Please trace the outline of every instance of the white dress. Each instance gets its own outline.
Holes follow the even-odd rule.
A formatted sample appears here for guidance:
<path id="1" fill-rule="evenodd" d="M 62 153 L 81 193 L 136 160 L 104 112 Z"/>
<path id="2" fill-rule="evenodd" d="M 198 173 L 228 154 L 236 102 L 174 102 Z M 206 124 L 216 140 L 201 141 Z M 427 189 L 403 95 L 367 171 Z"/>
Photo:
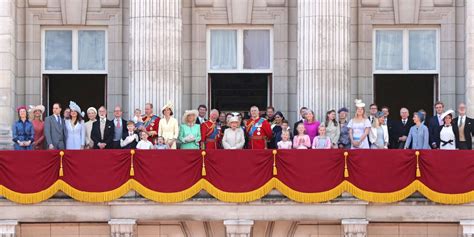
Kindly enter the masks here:
<path id="1" fill-rule="evenodd" d="M 245 143 L 245 139 L 243 130 L 239 127 L 234 130 L 230 128 L 225 129 L 224 134 L 222 141 L 222 142 L 224 149 L 242 149 Z"/>
<path id="2" fill-rule="evenodd" d="M 443 126 L 443 127 L 440 133 L 440 141 L 441 139 L 440 145 L 440 149 L 447 150 L 456 150 L 455 137 L 452 126 L 446 127 L 448 126 Z"/>
<path id="3" fill-rule="evenodd" d="M 179 133 L 179 127 L 178 120 L 171 116 L 167 122 L 165 117 L 164 119 L 164 117 L 160 119 L 158 131 L 158 136 L 162 136 L 167 144 L 169 140 L 173 139 L 176 141 L 178 137 Z M 170 149 L 176 149 L 176 142 L 174 142 Z"/>
<path id="4" fill-rule="evenodd" d="M 140 140 L 137 145 L 136 148 L 137 149 L 142 149 L 149 150 L 153 149 L 153 144 L 149 141 L 147 140 L 143 141 L 145 140 Z"/>
<path id="5" fill-rule="evenodd" d="M 85 140 L 86 142 L 85 135 L 85 126 L 83 121 L 79 122 L 75 125 L 73 125 L 71 120 L 66 120 L 65 123 L 65 128 L 67 131 L 66 145 L 66 149 L 71 150 L 77 150 L 81 149 L 81 147 L 85 145 Z"/>
<path id="6" fill-rule="evenodd" d="M 355 122 L 354 119 L 351 119 L 347 126 L 348 128 L 352 129 L 352 133 L 354 141 L 358 141 L 364 133 L 366 128 L 370 128 L 371 126 L 369 119 L 365 119 L 361 122 Z M 353 147 L 351 144 L 351 149 L 369 149 L 368 135 L 367 135 L 360 145 L 359 147 Z"/>

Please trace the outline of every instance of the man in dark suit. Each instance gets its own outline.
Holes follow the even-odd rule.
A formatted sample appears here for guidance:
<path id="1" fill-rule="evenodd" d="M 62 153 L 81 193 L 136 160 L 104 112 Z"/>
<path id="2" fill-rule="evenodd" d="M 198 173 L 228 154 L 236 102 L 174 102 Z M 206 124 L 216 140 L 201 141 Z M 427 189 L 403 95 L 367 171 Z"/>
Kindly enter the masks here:
<path id="1" fill-rule="evenodd" d="M 64 120 L 60 117 L 61 111 L 61 106 L 58 102 L 53 105 L 53 114 L 45 118 L 44 127 L 44 133 L 48 149 L 65 149 L 65 139 L 67 131 L 64 126 L 65 125 Z"/>
<path id="2" fill-rule="evenodd" d="M 406 140 L 408 136 L 410 128 L 414 125 L 412 120 L 409 117 L 409 110 L 406 108 L 401 108 L 400 113 L 400 115 L 401 119 L 395 122 L 394 121 L 393 135 L 394 139 L 394 143 L 392 147 L 392 149 L 404 149 Z"/>
<path id="3" fill-rule="evenodd" d="M 452 123 L 453 125 L 453 130 L 455 134 L 456 140 L 456 147 L 461 150 L 472 150 L 472 137 L 474 133 L 474 120 L 466 116 L 466 106 L 464 103 L 460 103 L 458 107 L 458 117 L 454 119 Z"/>
<path id="4" fill-rule="evenodd" d="M 300 117 L 301 115 L 301 120 L 297 121 L 294 125 L 293 130 L 293 135 L 298 134 L 297 129 L 297 127 L 299 124 L 304 122 L 305 115 L 308 109 L 307 107 L 301 107 L 299 111 Z"/>
<path id="5" fill-rule="evenodd" d="M 429 131 L 429 142 L 430 146 L 434 149 L 438 149 L 439 148 L 437 144 L 441 143 L 440 142 L 439 129 L 440 126 L 444 125 L 444 123 L 441 117 L 441 116 L 444 112 L 444 104 L 440 101 L 439 101 L 435 103 L 435 109 L 436 113 L 429 121 L 428 127 Z"/>
<path id="6" fill-rule="evenodd" d="M 99 119 L 93 123 L 91 134 L 91 139 L 94 143 L 94 149 L 113 149 L 114 127 L 114 122 L 107 119 L 107 112 L 105 107 L 101 106 L 98 111 Z"/>
<path id="7" fill-rule="evenodd" d="M 207 113 L 207 106 L 202 104 L 200 106 L 199 104 L 197 111 L 198 109 L 198 115 L 196 119 L 196 124 L 201 124 L 207 121 L 207 119 L 205 117 Z"/>
<path id="8" fill-rule="evenodd" d="M 120 140 L 122 139 L 123 135 L 128 133 L 127 126 L 127 121 L 122 118 L 122 111 L 120 106 L 115 106 L 114 111 L 114 117 L 115 117 L 113 121 L 114 125 L 114 130 L 113 145 L 113 149 L 121 149 Z"/>
<path id="9" fill-rule="evenodd" d="M 398 148 L 396 145 L 397 142 L 395 141 L 398 139 L 394 131 L 395 129 L 395 122 L 391 119 L 388 118 L 390 113 L 389 109 L 390 108 L 386 106 L 382 106 L 381 109 L 381 110 L 384 114 L 384 122 L 388 129 L 389 137 L 389 142 L 388 146 L 390 149 L 394 149 Z"/>

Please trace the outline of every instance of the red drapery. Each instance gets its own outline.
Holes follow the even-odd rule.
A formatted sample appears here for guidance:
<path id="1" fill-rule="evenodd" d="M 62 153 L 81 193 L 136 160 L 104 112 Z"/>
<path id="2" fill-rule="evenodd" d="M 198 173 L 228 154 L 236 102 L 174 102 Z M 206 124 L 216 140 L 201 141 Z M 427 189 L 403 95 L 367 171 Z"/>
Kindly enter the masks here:
<path id="1" fill-rule="evenodd" d="M 146 198 L 160 202 L 179 202 L 190 198 L 201 190 L 205 190 L 218 199 L 229 202 L 246 202 L 259 199 L 273 189 L 277 189 L 290 199 L 300 202 L 324 202 L 335 198 L 346 191 L 363 200 L 374 202 L 394 202 L 402 200 L 417 190 L 432 201 L 448 204 L 460 204 L 474 201 L 474 151 L 449 151 L 429 150 L 416 152 L 412 150 L 280 150 L 210 150 L 205 152 L 198 150 L 135 150 L 94 150 L 72 151 L 67 150 L 62 154 L 58 151 L 0 151 L 0 195 L 19 203 L 36 203 L 47 199 L 60 190 L 77 200 L 91 202 L 101 202 L 117 199 L 131 190 L 135 190 Z"/>

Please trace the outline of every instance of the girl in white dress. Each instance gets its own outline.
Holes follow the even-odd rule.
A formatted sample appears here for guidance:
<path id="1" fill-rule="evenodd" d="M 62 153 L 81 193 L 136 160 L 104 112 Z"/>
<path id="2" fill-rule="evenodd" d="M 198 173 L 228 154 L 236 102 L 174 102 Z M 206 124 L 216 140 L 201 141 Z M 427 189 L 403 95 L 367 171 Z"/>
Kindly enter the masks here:
<path id="1" fill-rule="evenodd" d="M 356 109 L 356 113 L 354 118 L 350 120 L 349 124 L 347 126 L 349 129 L 349 135 L 351 143 L 351 149 L 369 149 L 368 135 L 370 130 L 371 125 L 370 120 L 366 118 L 365 111 L 365 105 L 362 101 L 357 99 L 355 102 Z"/>
<path id="2" fill-rule="evenodd" d="M 455 150 L 456 148 L 456 142 L 455 136 L 452 125 L 453 115 L 451 115 L 455 112 L 453 110 L 449 110 L 447 111 L 441 115 L 441 117 L 444 122 L 440 130 L 440 143 L 439 145 L 440 149 L 447 150 Z"/>
<path id="3" fill-rule="evenodd" d="M 286 130 L 281 132 L 281 142 L 280 140 L 277 144 L 278 149 L 292 149 L 292 142 L 290 140 L 290 135 L 289 131 Z"/>

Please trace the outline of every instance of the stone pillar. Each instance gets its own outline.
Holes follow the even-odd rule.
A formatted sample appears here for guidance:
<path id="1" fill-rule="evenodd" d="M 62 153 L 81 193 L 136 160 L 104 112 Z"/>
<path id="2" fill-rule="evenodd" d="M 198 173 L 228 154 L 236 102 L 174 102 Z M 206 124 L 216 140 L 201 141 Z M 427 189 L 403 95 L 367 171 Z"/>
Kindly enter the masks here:
<path id="1" fill-rule="evenodd" d="M 474 237 L 474 220 L 462 220 L 461 219 L 460 224 L 462 227 L 463 235 L 461 236 L 466 237 Z"/>
<path id="2" fill-rule="evenodd" d="M 474 116 L 474 1 L 466 0 L 465 2 L 465 6 L 466 22 L 465 26 L 466 44 L 466 95 L 467 114 L 470 118 Z"/>
<path id="3" fill-rule="evenodd" d="M 11 127 L 16 114 L 15 109 L 14 95 L 15 89 L 16 65 L 16 35 L 15 31 L 16 17 L 16 9 L 15 0 L 0 0 L 0 149 L 8 149 L 12 147 L 11 134 Z"/>
<path id="4" fill-rule="evenodd" d="M 161 107 L 171 100 L 175 107 L 174 115 L 178 117 L 181 113 L 182 79 L 182 8 L 182 1 L 174 0 L 130 0 L 130 5 L 129 66 L 129 110 L 132 115 L 134 108 L 141 108 L 143 112 L 145 104 L 149 102 L 154 104 L 156 113 L 161 114 Z"/>
<path id="5" fill-rule="evenodd" d="M 14 220 L 0 220 L 0 236 L 3 237 L 15 237 L 16 235 L 16 226 L 18 225 L 18 221 Z"/>
<path id="6" fill-rule="evenodd" d="M 252 232 L 252 228 L 254 224 L 254 220 L 226 220 L 225 219 L 224 224 L 226 228 L 226 236 L 229 237 L 250 237 Z"/>
<path id="7" fill-rule="evenodd" d="M 136 219 L 112 219 L 107 223 L 110 225 L 111 229 L 111 237 L 133 237 L 134 235 L 134 231 L 136 223 Z"/>
<path id="8" fill-rule="evenodd" d="M 298 107 L 305 106 L 315 111 L 316 118 L 323 119 L 326 111 L 332 109 L 337 109 L 343 106 L 352 106 L 349 102 L 350 94 L 350 22 L 350 0 L 297 0 L 298 15 L 297 38 L 298 42 L 297 71 L 297 101 Z"/>
<path id="9" fill-rule="evenodd" d="M 367 229 L 368 221 L 365 219 L 343 219 L 341 222 L 343 229 L 344 233 L 344 237 L 366 237 L 367 235 Z"/>

